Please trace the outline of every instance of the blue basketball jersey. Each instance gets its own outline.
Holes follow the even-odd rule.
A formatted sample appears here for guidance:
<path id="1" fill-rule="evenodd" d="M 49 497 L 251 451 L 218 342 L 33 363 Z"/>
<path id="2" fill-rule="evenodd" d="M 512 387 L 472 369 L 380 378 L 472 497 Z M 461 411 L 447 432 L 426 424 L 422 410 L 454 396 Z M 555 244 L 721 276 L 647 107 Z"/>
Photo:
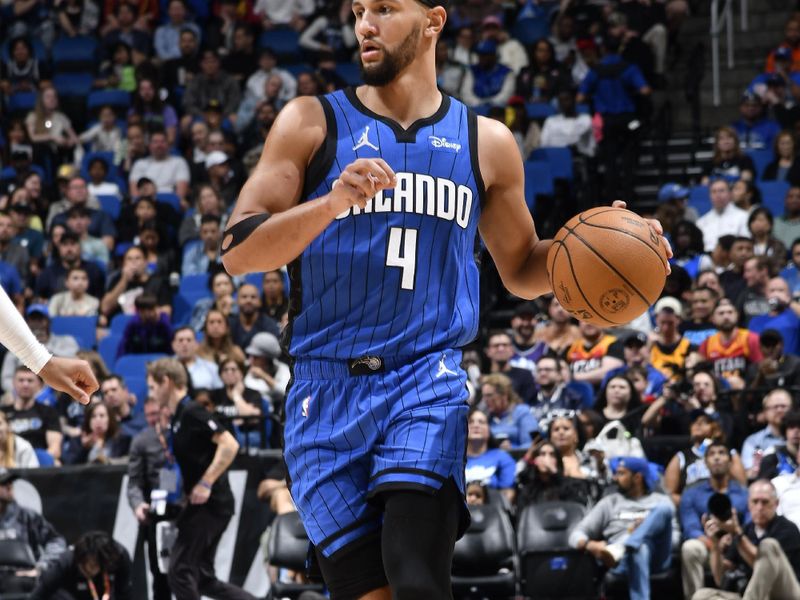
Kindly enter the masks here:
<path id="1" fill-rule="evenodd" d="M 343 169 L 357 158 L 383 158 L 396 173 L 396 188 L 380 192 L 362 209 L 354 207 L 337 217 L 289 267 L 292 293 L 288 344 L 291 355 L 315 358 L 346 359 L 372 355 L 410 357 L 442 349 L 461 347 L 477 335 L 479 303 L 479 272 L 475 256 L 478 220 L 485 191 L 477 162 L 477 122 L 475 114 L 457 100 L 445 95 L 438 112 L 404 130 L 396 123 L 369 110 L 359 101 L 353 88 L 320 97 L 327 121 L 327 137 L 308 168 L 303 195 L 305 201 L 328 194 Z"/>

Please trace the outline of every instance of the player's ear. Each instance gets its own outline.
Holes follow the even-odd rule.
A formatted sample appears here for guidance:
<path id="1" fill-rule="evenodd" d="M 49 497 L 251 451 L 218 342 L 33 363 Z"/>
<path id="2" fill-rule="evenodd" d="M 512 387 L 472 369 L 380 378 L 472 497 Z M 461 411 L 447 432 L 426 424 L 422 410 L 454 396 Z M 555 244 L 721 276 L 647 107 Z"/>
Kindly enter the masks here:
<path id="1" fill-rule="evenodd" d="M 446 22 L 447 16 L 446 10 L 442 7 L 435 7 L 427 10 L 427 15 L 428 23 L 424 32 L 428 36 L 437 39 L 442 33 Z"/>

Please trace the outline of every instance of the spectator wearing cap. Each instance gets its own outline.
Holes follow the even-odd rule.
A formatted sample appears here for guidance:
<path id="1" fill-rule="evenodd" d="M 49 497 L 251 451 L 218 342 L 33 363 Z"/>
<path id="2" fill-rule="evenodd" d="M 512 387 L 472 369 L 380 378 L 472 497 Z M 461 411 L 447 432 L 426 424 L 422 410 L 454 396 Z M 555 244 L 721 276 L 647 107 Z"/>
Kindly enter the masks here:
<path id="1" fill-rule="evenodd" d="M 785 439 L 785 443 L 774 446 L 766 451 L 761 459 L 758 475 L 758 479 L 772 479 L 780 475 L 794 473 L 798 468 L 797 458 L 800 451 L 800 411 L 792 409 L 784 415 L 780 425 L 780 434 Z"/>
<path id="2" fill-rule="evenodd" d="M 624 364 L 607 372 L 601 383 L 601 387 L 605 388 L 607 384 L 612 378 L 625 376 L 631 368 L 636 367 L 645 368 L 647 375 L 646 379 L 647 383 L 643 394 L 643 398 L 649 397 L 653 399 L 661 394 L 664 385 L 667 381 L 667 376 L 654 366 L 650 361 L 652 351 L 650 341 L 644 332 L 635 332 L 623 340 Z"/>
<path id="3" fill-rule="evenodd" d="M 31 222 L 34 215 L 33 208 L 27 198 L 27 193 L 21 196 L 12 195 L 8 209 L 9 214 L 12 220 L 12 225 L 15 232 L 14 241 L 27 249 L 31 259 L 38 261 L 42 257 L 44 249 L 44 234 L 39 230 L 31 227 Z M 24 192 L 24 188 L 19 188 Z"/>
<path id="4" fill-rule="evenodd" d="M 730 184 L 726 180 L 719 178 L 710 183 L 709 190 L 711 205 L 711 209 L 697 220 L 697 227 L 702 230 L 706 252 L 712 253 L 721 235 L 731 234 L 738 236 L 749 236 L 749 230 L 747 225 L 748 213 L 733 204 Z"/>
<path id="5" fill-rule="evenodd" d="M 720 126 L 715 134 L 712 159 L 707 171 L 702 180 L 703 184 L 709 184 L 713 178 L 723 177 L 730 181 L 741 179 L 752 180 L 756 179 L 755 166 L 752 159 L 742 150 L 738 133 L 732 126 Z"/>
<path id="6" fill-rule="evenodd" d="M 722 299 L 717 304 L 712 314 L 712 321 L 719 332 L 709 337 L 700 344 L 699 351 L 703 358 L 712 362 L 714 366 L 714 371 L 717 377 L 725 378 L 733 389 L 741 389 L 744 384 L 744 377 L 749 365 L 758 363 L 762 360 L 762 356 L 757 334 L 743 328 L 737 327 L 739 316 L 736 308 L 728 299 Z"/>
<path id="7" fill-rule="evenodd" d="M 506 28 L 504 28 L 501 19 L 494 15 L 489 15 L 484 18 L 481 24 L 481 41 L 486 40 L 490 40 L 495 42 L 497 46 L 498 62 L 508 67 L 517 75 L 529 64 L 529 59 L 528 54 L 524 46 L 516 39 L 511 36 Z"/>
<path id="8" fill-rule="evenodd" d="M 220 60 L 215 51 L 206 48 L 201 54 L 201 72 L 188 83 L 183 99 L 183 104 L 185 115 L 182 120 L 182 128 L 185 132 L 194 118 L 201 117 L 204 109 L 208 106 L 210 101 L 214 100 L 218 102 L 223 114 L 231 123 L 235 125 L 238 106 L 241 100 L 240 86 L 234 78 L 221 70 Z"/>
<path id="9" fill-rule="evenodd" d="M 732 127 L 737 133 L 742 147 L 746 149 L 769 149 L 773 147 L 774 138 L 781 131 L 777 122 L 765 116 L 764 104 L 756 94 L 745 92 L 740 103 L 740 119 L 732 123 Z"/>
<path id="10" fill-rule="evenodd" d="M 219 376 L 218 366 L 213 362 L 197 355 L 198 345 L 195 331 L 189 326 L 176 329 L 173 334 L 172 341 L 172 350 L 175 356 L 186 368 L 194 389 L 204 389 L 211 390 L 221 388 L 223 384 Z"/>
<path id="11" fill-rule="evenodd" d="M 80 241 L 82 259 L 88 261 L 95 262 L 106 268 L 110 259 L 110 254 L 109 249 L 101 239 L 90 235 L 89 230 L 91 219 L 89 211 L 86 207 L 79 205 L 74 205 L 66 211 L 66 224 L 69 230 L 76 234 Z"/>
<path id="12" fill-rule="evenodd" d="M 170 154 L 168 140 L 166 133 L 163 129 L 151 132 L 148 146 L 150 153 L 148 157 L 137 160 L 131 170 L 129 178 L 129 190 L 133 197 L 139 196 L 138 182 L 140 178 L 146 177 L 155 183 L 158 192 L 176 193 L 183 201 L 189 192 L 190 174 L 188 164 L 183 157 Z"/>
<path id="13" fill-rule="evenodd" d="M 695 592 L 703 586 L 705 568 L 709 566 L 711 540 L 706 537 L 703 526 L 703 521 L 709 513 L 709 499 L 716 494 L 726 495 L 744 523 L 749 519 L 746 488 L 731 476 L 732 456 L 730 450 L 723 442 L 715 441 L 707 446 L 703 460 L 710 476 L 687 487 L 682 494 L 679 507 L 679 515 L 683 538 L 681 549 L 681 559 L 684 599 L 690 600 Z"/>
<path id="14" fill-rule="evenodd" d="M 0 586 L 4 593 L 13 593 L 30 592 L 34 587 L 40 574 L 52 566 L 67 548 L 65 540 L 38 512 L 21 506 L 15 500 L 13 483 L 20 477 L 4 468 L 0 468 L 0 540 L 16 540 L 27 545 L 36 561 L 36 567 L 30 571 L 19 571 L 7 565 L 1 565 Z"/>
<path id="15" fill-rule="evenodd" d="M 762 175 L 762 180 L 767 181 L 772 181 L 776 180 L 788 182 L 792 186 L 797 187 L 800 183 L 800 159 L 797 155 L 794 138 L 793 134 L 789 131 L 782 131 L 776 137 L 774 143 L 774 149 L 775 159 L 766 166 Z"/>
<path id="16" fill-rule="evenodd" d="M 658 194 L 658 200 L 661 206 L 666 206 L 674 209 L 676 215 L 675 222 L 684 220 L 695 223 L 700 216 L 696 209 L 688 204 L 689 193 L 689 189 L 677 183 L 667 183 L 660 188 Z"/>
<path id="17" fill-rule="evenodd" d="M 260 292 L 256 286 L 248 283 L 244 283 L 238 287 L 237 296 L 238 313 L 230 314 L 228 318 L 230 333 L 233 343 L 240 348 L 247 348 L 256 334 L 265 331 L 271 333 L 276 337 L 280 335 L 280 330 L 277 322 L 261 312 L 261 303 Z"/>
<path id="18" fill-rule="evenodd" d="M 760 333 L 759 342 L 763 357 L 760 362 L 749 366 L 746 375 L 748 386 L 752 388 L 773 388 L 778 387 L 793 388 L 800 384 L 800 359 L 797 355 L 784 353 L 784 342 L 781 333 L 774 329 L 766 329 Z"/>
<path id="19" fill-rule="evenodd" d="M 558 93 L 558 100 L 559 114 L 550 116 L 545 119 L 541 136 L 541 145 L 547 147 L 568 147 L 574 150 L 577 154 L 588 157 L 594 156 L 596 148 L 596 143 L 593 133 L 591 116 L 587 114 L 577 114 L 575 98 L 575 93 L 571 90 L 563 90 Z"/>
<path id="20" fill-rule="evenodd" d="M 172 335 L 169 317 L 158 310 L 158 300 L 153 294 L 143 293 L 134 299 L 135 316 L 127 323 L 118 347 L 117 358 L 130 354 L 139 354 L 170 353 Z"/>
<path id="21" fill-rule="evenodd" d="M 248 360 L 249 367 L 244 379 L 245 386 L 259 392 L 262 397 L 272 398 L 276 394 L 282 397 L 285 393 L 291 376 L 289 367 L 281 361 L 282 351 L 277 337 L 270 332 L 261 332 L 254 335 L 250 343 L 245 350 Z"/>
<path id="22" fill-rule="evenodd" d="M 532 374 L 527 366 L 523 368 L 512 366 L 511 362 L 515 354 L 512 336 L 504 331 L 497 331 L 489 333 L 484 351 L 490 362 L 488 372 L 492 374 L 502 374 L 509 378 L 517 395 L 528 405 L 532 402 L 535 392 L 535 385 Z"/>
<path id="23" fill-rule="evenodd" d="M 655 323 L 655 330 L 649 355 L 650 364 L 668 378 L 673 378 L 683 370 L 688 354 L 698 351 L 696 345 L 681 334 L 683 309 L 683 305 L 677 298 L 665 296 L 658 300 L 654 306 L 653 312 Z"/>
<path id="24" fill-rule="evenodd" d="M 800 70 L 800 21 L 796 18 L 791 18 L 786 23 L 784 30 L 784 38 L 781 44 L 768 55 L 765 67 L 765 72 L 770 73 L 775 72 L 777 66 L 776 62 L 778 50 L 782 48 L 789 49 L 791 56 L 791 70 L 796 71 Z"/>
<path id="25" fill-rule="evenodd" d="M 766 299 L 768 310 L 766 314 L 754 316 L 750 321 L 748 326 L 750 330 L 758 334 L 768 329 L 778 330 L 782 338 L 785 351 L 793 355 L 800 354 L 800 304 L 792 299 L 788 284 L 782 277 L 776 277 L 768 280 L 766 287 Z"/>
<path id="26" fill-rule="evenodd" d="M 205 163 L 209 183 L 212 187 L 227 205 L 231 207 L 236 199 L 238 192 L 241 187 L 233 170 L 230 163 L 229 156 L 223 151 L 215 150 L 206 156 Z"/>
<path id="27" fill-rule="evenodd" d="M 37 401 L 37 397 L 44 388 L 42 380 L 25 365 L 18 365 L 14 371 L 10 388 L 13 404 L 4 408 L 12 431 L 28 441 L 34 447 L 41 466 L 51 466 L 54 460 L 58 465 L 61 456 L 63 437 L 58 412 L 50 405 Z"/>
<path id="28" fill-rule="evenodd" d="M 677 543 L 679 536 L 674 506 L 665 494 L 653 491 L 658 481 L 657 470 L 645 459 L 626 456 L 613 460 L 614 477 L 620 491 L 606 496 L 599 501 L 572 530 L 569 537 L 569 543 L 571 547 L 588 552 L 610 569 L 612 573 L 628 579 L 631 600 L 642 600 L 650 598 L 650 575 L 664 571 L 670 566 L 672 543 Z"/>
<path id="29" fill-rule="evenodd" d="M 478 63 L 469 67 L 465 75 L 461 91 L 461 97 L 465 104 L 472 107 L 482 105 L 505 106 L 514 92 L 515 83 L 513 71 L 508 67 L 499 63 L 497 53 L 497 45 L 495 41 L 486 39 L 476 46 L 475 51 L 478 56 Z"/>
<path id="30" fill-rule="evenodd" d="M 635 65 L 626 63 L 619 54 L 620 40 L 608 35 L 604 45 L 604 54 L 601 60 L 592 67 L 579 86 L 578 103 L 586 102 L 590 97 L 593 101 L 595 112 L 602 116 L 603 124 L 601 148 L 601 158 L 605 167 L 605 196 L 609 199 L 620 197 L 632 197 L 632 170 L 635 164 L 637 145 L 636 96 L 650 96 L 651 89 L 639 68 Z"/>
<path id="31" fill-rule="evenodd" d="M 539 310 L 535 302 L 523 302 L 516 307 L 511 320 L 512 340 L 514 355 L 509 364 L 513 367 L 526 368 L 535 376 L 536 370 L 536 364 L 540 357 L 544 355 L 547 350 L 547 346 L 544 342 L 535 340 L 534 336 L 538 322 L 537 317 Z"/>
<path id="32" fill-rule="evenodd" d="M 35 294 L 37 298 L 46 299 L 51 297 L 57 293 L 66 289 L 66 275 L 72 267 L 82 267 L 89 276 L 89 286 L 88 291 L 91 296 L 101 297 L 105 290 L 105 276 L 102 268 L 91 262 L 86 261 L 81 258 L 80 238 L 73 232 L 65 231 L 55 245 L 58 251 L 57 257 L 50 261 L 38 274 L 35 286 Z"/>
<path id="33" fill-rule="evenodd" d="M 793 400 L 791 394 L 782 388 L 776 388 L 767 393 L 762 400 L 762 406 L 766 421 L 766 427 L 749 435 L 745 440 L 742 446 L 741 455 L 743 465 L 747 471 L 749 479 L 755 479 L 760 469 L 760 465 L 764 454 L 774 450 L 776 446 L 785 445 L 785 440 L 781 434 L 781 424 L 785 415 L 792 409 Z"/>
<path id="34" fill-rule="evenodd" d="M 161 25 L 156 29 L 154 37 L 154 48 L 156 55 L 160 61 L 165 61 L 179 58 L 181 55 L 179 41 L 181 31 L 185 29 L 191 29 L 199 38 L 200 34 L 200 29 L 195 23 L 186 20 L 187 10 L 184 0 L 170 0 L 167 6 L 167 14 L 169 21 Z"/>

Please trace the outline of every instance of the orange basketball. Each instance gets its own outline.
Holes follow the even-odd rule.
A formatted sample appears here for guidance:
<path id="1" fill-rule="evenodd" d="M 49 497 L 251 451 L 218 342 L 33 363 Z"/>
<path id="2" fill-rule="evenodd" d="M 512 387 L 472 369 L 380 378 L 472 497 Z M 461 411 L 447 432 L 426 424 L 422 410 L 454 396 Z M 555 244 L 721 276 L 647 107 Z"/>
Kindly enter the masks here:
<path id="1" fill-rule="evenodd" d="M 668 262 L 665 245 L 661 239 L 643 218 L 626 209 L 599 206 L 579 214 L 566 223 L 557 234 L 547 256 L 547 270 L 554 294 L 565 309 L 578 319 L 602 327 L 612 327 L 626 324 L 642 314 L 657 300 L 665 284 Z"/>

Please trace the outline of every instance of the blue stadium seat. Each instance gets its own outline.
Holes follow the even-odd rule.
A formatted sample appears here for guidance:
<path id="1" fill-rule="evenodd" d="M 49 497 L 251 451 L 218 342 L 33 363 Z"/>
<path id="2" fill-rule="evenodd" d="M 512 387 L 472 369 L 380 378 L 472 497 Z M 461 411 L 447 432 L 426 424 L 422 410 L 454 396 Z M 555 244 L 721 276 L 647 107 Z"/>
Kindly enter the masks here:
<path id="1" fill-rule="evenodd" d="M 54 76 L 53 83 L 59 95 L 66 97 L 85 97 L 90 91 L 94 81 L 94 77 L 91 73 L 81 72 L 76 73 L 59 73 Z"/>
<path id="2" fill-rule="evenodd" d="M 593 386 L 587 382 L 573 381 L 567 384 L 566 389 L 572 390 L 580 394 L 582 405 L 583 408 L 587 409 L 592 408 L 595 402 L 595 395 Z"/>
<path id="3" fill-rule="evenodd" d="M 87 110 L 92 111 L 98 109 L 103 106 L 108 105 L 118 109 L 125 109 L 129 108 L 131 100 L 130 93 L 124 90 L 98 90 L 90 93 L 87 99 Z"/>
<path id="4" fill-rule="evenodd" d="M 114 372 L 118 373 L 123 376 L 127 380 L 132 377 L 146 377 L 146 365 L 150 362 L 167 356 L 166 354 L 158 353 L 148 353 L 146 354 L 129 354 L 119 357 L 114 364 Z"/>
<path id="5" fill-rule="evenodd" d="M 591 115 L 592 113 L 590 105 L 581 103 L 583 104 L 578 104 L 576 107 L 576 112 L 580 115 L 584 114 Z"/>
<path id="6" fill-rule="evenodd" d="M 536 120 L 543 120 L 550 116 L 553 116 L 557 114 L 556 108 L 551 104 L 544 102 L 533 102 L 529 103 L 526 103 L 525 107 L 528 118 Z"/>
<path id="7" fill-rule="evenodd" d="M 259 47 L 264 48 L 270 48 L 282 61 L 296 62 L 301 50 L 299 44 L 299 34 L 291 28 L 286 27 L 282 27 L 271 30 L 265 31 L 259 36 Z"/>
<path id="8" fill-rule="evenodd" d="M 37 97 L 36 92 L 16 92 L 9 96 L 7 104 L 8 113 L 26 113 L 31 111 L 34 109 Z"/>
<path id="9" fill-rule="evenodd" d="M 199 300 L 207 298 L 211 296 L 210 292 L 206 289 L 205 291 L 201 292 L 196 291 L 192 292 L 180 292 L 176 294 L 173 300 L 173 306 L 172 321 L 173 327 L 181 327 L 187 325 L 190 321 L 193 309 L 195 305 Z"/>
<path id="10" fill-rule="evenodd" d="M 116 221 L 118 219 L 121 209 L 121 201 L 117 196 L 111 195 L 98 195 L 97 198 L 101 206 L 102 210 L 110 216 L 112 220 Z"/>
<path id="11" fill-rule="evenodd" d="M 552 196 L 554 192 L 553 180 L 549 165 L 547 163 L 539 161 L 527 161 L 524 163 L 525 181 L 524 189 L 525 191 L 525 199 L 529 209 L 533 211 L 536 202 L 537 196 L 541 195 L 546 196 Z"/>
<path id="12" fill-rule="evenodd" d="M 136 396 L 137 401 L 133 409 L 133 413 L 138 413 L 143 412 L 144 403 L 147 397 L 148 393 L 145 373 L 143 376 L 124 376 L 126 386 L 130 392 Z"/>
<path id="13" fill-rule="evenodd" d="M 116 362 L 117 351 L 122 338 L 121 334 L 115 334 L 111 333 L 99 341 L 98 346 L 98 352 L 106 365 L 110 370 Z"/>
<path id="14" fill-rule="evenodd" d="M 573 178 L 573 158 L 571 150 L 566 147 L 542 147 L 534 150 L 529 157 L 528 161 L 544 161 L 549 165 L 552 176 L 557 179 L 563 179 L 571 181 Z"/>
<path id="15" fill-rule="evenodd" d="M 97 316 L 54 316 L 51 320 L 51 330 L 54 334 L 61 335 L 70 335 L 74 337 L 81 349 L 88 350 L 95 348 L 96 344 L 96 338 Z"/>
<path id="16" fill-rule="evenodd" d="M 246 283 L 253 285 L 259 290 L 262 290 L 264 273 L 262 272 L 255 273 L 249 273 L 245 275 L 244 279 Z"/>
<path id="17" fill-rule="evenodd" d="M 549 37 L 550 29 L 549 19 L 542 17 L 519 18 L 512 29 L 512 36 L 518 40 L 525 46 L 529 46 L 541 39 Z"/>
<path id="18" fill-rule="evenodd" d="M 34 448 L 35 453 L 37 457 L 40 467 L 51 467 L 55 466 L 55 461 L 53 456 L 47 451 L 43 449 Z"/>
<path id="19" fill-rule="evenodd" d="M 763 205 L 768 208 L 774 217 L 778 217 L 783 215 L 784 211 L 785 196 L 790 188 L 790 184 L 785 181 L 763 181 L 758 183 L 758 187 L 761 192 Z"/>
<path id="20" fill-rule="evenodd" d="M 157 202 L 165 203 L 173 207 L 174 210 L 179 214 L 183 214 L 183 208 L 181 207 L 179 195 L 168 192 L 159 192 L 156 196 Z"/>
<path id="21" fill-rule="evenodd" d="M 208 287 L 209 275 L 204 273 L 205 274 L 186 275 L 181 278 L 179 286 L 179 293 L 189 294 L 192 293 L 203 293 L 207 295 L 211 295 Z"/>
<path id="22" fill-rule="evenodd" d="M 77 36 L 73 37 L 61 37 L 54 43 L 52 51 L 52 57 L 56 73 L 60 72 L 74 70 L 82 70 L 99 62 L 97 57 L 98 43 L 96 38 L 92 36 Z"/>
<path id="23" fill-rule="evenodd" d="M 302 73 L 310 72 L 314 72 L 314 68 L 307 63 L 295 63 L 297 64 L 286 65 L 285 70 L 289 72 L 292 76 L 296 77 Z"/>
<path id="24" fill-rule="evenodd" d="M 133 315 L 129 315 L 120 313 L 112 317 L 110 324 L 110 334 L 115 335 L 122 336 L 127 325 L 133 318 Z"/>
<path id="25" fill-rule="evenodd" d="M 353 86 L 361 85 L 363 82 L 359 66 L 353 62 L 339 62 L 336 66 L 335 71 L 348 85 Z"/>
<path id="26" fill-rule="evenodd" d="M 746 153 L 753 161 L 755 168 L 755 178 L 760 181 L 766 167 L 774 158 L 773 150 L 770 147 L 769 149 L 747 150 Z"/>
<path id="27" fill-rule="evenodd" d="M 479 116 L 484 116 L 484 117 L 488 116 L 491 106 L 487 104 L 482 104 L 477 106 L 471 107 L 474 112 Z"/>
<path id="28" fill-rule="evenodd" d="M 711 204 L 709 191 L 709 187 L 704 185 L 691 187 L 688 202 L 689 206 L 694 207 L 701 216 L 711 209 Z"/>

